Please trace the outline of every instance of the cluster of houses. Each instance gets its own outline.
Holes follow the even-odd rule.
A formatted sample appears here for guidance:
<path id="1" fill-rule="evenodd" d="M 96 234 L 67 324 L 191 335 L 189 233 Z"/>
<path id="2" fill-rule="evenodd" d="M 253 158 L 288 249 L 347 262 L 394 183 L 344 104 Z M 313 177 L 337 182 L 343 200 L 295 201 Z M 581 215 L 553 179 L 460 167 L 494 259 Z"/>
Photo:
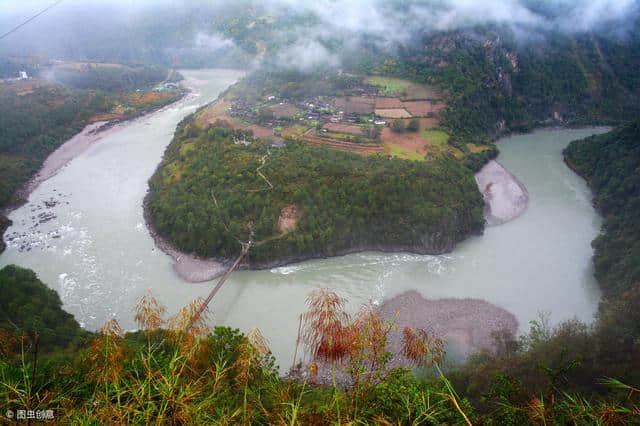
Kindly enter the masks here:
<path id="1" fill-rule="evenodd" d="M 260 106 L 241 98 L 234 100 L 228 111 L 229 115 L 240 119 L 246 122 L 253 123 L 271 128 L 286 127 L 297 121 L 314 121 L 319 123 L 350 124 L 362 123 L 363 115 L 356 112 L 339 110 L 334 98 L 317 97 L 296 101 L 281 98 L 271 95 L 266 98 L 266 102 Z M 388 123 L 384 120 L 377 118 L 372 114 L 364 114 L 367 123 L 384 126 Z"/>
<path id="2" fill-rule="evenodd" d="M 160 84 L 153 89 L 153 91 L 158 92 L 174 91 L 179 89 L 178 85 L 176 83 L 170 82 L 166 82 Z"/>
<path id="3" fill-rule="evenodd" d="M 30 79 L 26 71 L 19 71 L 17 77 L 12 78 L 0 79 L 0 81 L 5 82 L 15 81 L 26 80 Z"/>

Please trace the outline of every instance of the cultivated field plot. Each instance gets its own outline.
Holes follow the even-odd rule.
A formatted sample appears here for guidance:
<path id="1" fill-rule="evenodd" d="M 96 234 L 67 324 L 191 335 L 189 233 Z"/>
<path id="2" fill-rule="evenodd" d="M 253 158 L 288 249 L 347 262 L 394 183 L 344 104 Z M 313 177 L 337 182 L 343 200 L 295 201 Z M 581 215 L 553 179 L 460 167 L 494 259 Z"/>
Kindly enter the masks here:
<path id="1" fill-rule="evenodd" d="M 438 118 L 433 117 L 435 118 L 418 118 L 420 129 L 429 129 L 436 128 L 439 126 L 439 122 Z M 406 126 L 409 121 L 405 120 L 405 124 Z"/>
<path id="2" fill-rule="evenodd" d="M 412 85 L 412 83 L 407 80 L 400 79 L 396 78 L 375 76 L 365 79 L 365 83 L 370 85 L 375 86 L 379 89 L 379 93 L 384 96 L 406 95 Z"/>
<path id="3" fill-rule="evenodd" d="M 447 144 L 449 139 L 449 135 L 445 132 L 440 130 L 422 130 L 421 134 L 431 145 L 436 146 L 442 146 Z"/>
<path id="4" fill-rule="evenodd" d="M 373 113 L 375 108 L 375 98 L 359 97 L 346 97 L 344 98 L 336 98 L 334 101 L 335 108 L 347 114 L 362 114 L 364 115 Z"/>
<path id="5" fill-rule="evenodd" d="M 374 76 L 367 78 L 363 81 L 367 84 L 377 87 L 380 95 L 388 97 L 400 97 L 404 100 L 440 100 L 444 98 L 443 94 L 433 86 L 411 82 L 412 81 L 395 78 Z"/>
<path id="6" fill-rule="evenodd" d="M 417 117 L 428 117 L 436 114 L 440 111 L 445 108 L 446 105 L 442 102 L 438 101 L 402 101 L 402 107 L 408 111 L 412 116 Z"/>
<path id="7" fill-rule="evenodd" d="M 401 99 L 397 98 L 378 97 L 375 101 L 375 107 L 377 110 L 384 109 L 399 109 L 403 108 L 403 103 Z"/>
<path id="8" fill-rule="evenodd" d="M 427 153 L 428 143 L 427 139 L 421 133 L 398 133 L 394 132 L 389 128 L 385 128 L 382 132 L 381 137 L 385 148 L 391 155 L 403 159 L 418 161 L 416 160 L 424 160 Z"/>
<path id="9" fill-rule="evenodd" d="M 198 125 L 212 124 L 219 119 L 223 119 L 228 121 L 228 117 L 225 116 L 229 109 L 232 103 L 226 101 L 222 97 L 216 101 L 197 114 L 196 118 Z"/>
<path id="10" fill-rule="evenodd" d="M 356 143 L 343 141 L 306 134 L 300 139 L 304 142 L 310 145 L 317 146 L 349 152 L 362 155 L 370 155 L 384 152 L 385 150 L 381 144 L 369 143 Z"/>
<path id="11" fill-rule="evenodd" d="M 281 104 L 278 104 L 267 107 L 274 115 L 275 118 L 281 119 L 283 118 L 288 119 L 292 119 L 299 115 L 302 111 L 294 105 L 285 103 Z"/>
<path id="12" fill-rule="evenodd" d="M 406 93 L 403 97 L 404 100 L 441 100 L 445 96 L 432 86 L 423 85 L 419 84 L 411 83 L 410 87 L 407 89 Z"/>
<path id="13" fill-rule="evenodd" d="M 417 161 L 421 161 L 429 159 L 438 158 L 444 155 L 452 156 L 458 158 L 462 158 L 465 154 L 456 148 L 448 144 L 449 136 L 446 132 L 434 129 L 430 130 L 424 130 L 420 132 L 409 132 L 400 133 L 392 131 L 390 128 L 385 128 L 382 132 L 381 137 L 384 148 L 389 154 L 402 159 Z M 477 152 L 486 148 L 479 146 L 469 147 L 471 152 Z"/>
<path id="14" fill-rule="evenodd" d="M 344 133 L 354 135 L 364 135 L 363 128 L 360 126 L 348 124 L 330 123 L 326 123 L 323 128 L 331 132 L 340 133 Z"/>
<path id="15" fill-rule="evenodd" d="M 248 131 L 249 130 L 253 132 L 253 137 L 260 138 L 268 140 L 274 140 L 275 136 L 273 129 L 267 127 L 254 124 L 238 123 L 232 123 L 232 126 L 237 129 Z"/>
<path id="16" fill-rule="evenodd" d="M 397 119 L 406 118 L 411 118 L 412 116 L 408 111 L 402 108 L 398 108 L 396 109 L 376 109 L 375 112 L 376 115 L 385 118 Z"/>
<path id="17" fill-rule="evenodd" d="M 306 132 L 310 129 L 310 127 L 298 124 L 296 124 L 292 126 L 287 128 L 281 132 L 282 137 L 286 138 L 287 139 L 297 139 L 299 138 Z"/>

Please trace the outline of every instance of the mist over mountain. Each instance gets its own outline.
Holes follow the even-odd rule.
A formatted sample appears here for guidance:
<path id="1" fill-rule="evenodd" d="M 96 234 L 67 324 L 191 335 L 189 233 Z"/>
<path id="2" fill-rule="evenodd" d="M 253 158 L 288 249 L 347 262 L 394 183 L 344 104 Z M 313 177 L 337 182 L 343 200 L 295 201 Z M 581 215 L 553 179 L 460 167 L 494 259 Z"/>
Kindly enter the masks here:
<path id="1" fill-rule="evenodd" d="M 156 1 L 93 1 L 66 0 L 14 33 L 0 41 L 0 55 L 23 56 L 35 55 L 55 58 L 131 62 L 148 62 L 179 66 L 202 66 L 209 65 L 248 66 L 265 57 L 303 69 L 310 69 L 319 65 L 338 66 L 341 62 L 340 56 L 352 56 L 364 43 L 388 51 L 411 44 L 424 35 L 463 30 L 471 32 L 480 27 L 495 27 L 507 32 L 520 42 L 545 42 L 549 37 L 578 36 L 590 33 L 620 40 L 635 36 L 640 8 L 638 0 L 512 0 L 479 2 L 471 0 L 363 0 L 347 1 L 325 0 L 305 2 L 291 0 L 241 1 L 166 0 Z M 0 9 L 0 32 L 6 32 L 52 2 L 40 0 L 25 1 L 9 0 Z"/>

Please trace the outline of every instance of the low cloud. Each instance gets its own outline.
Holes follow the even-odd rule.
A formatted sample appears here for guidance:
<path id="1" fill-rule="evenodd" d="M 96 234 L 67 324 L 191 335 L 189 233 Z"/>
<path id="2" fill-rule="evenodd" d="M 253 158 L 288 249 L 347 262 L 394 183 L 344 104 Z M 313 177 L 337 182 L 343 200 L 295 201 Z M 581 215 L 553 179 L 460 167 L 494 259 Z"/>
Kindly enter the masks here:
<path id="1" fill-rule="evenodd" d="M 157 60 L 157 52 L 170 51 L 172 56 L 182 48 L 194 51 L 228 52 L 241 49 L 221 34 L 213 34 L 213 22 L 216 17 L 246 12 L 257 18 L 262 15 L 283 18 L 264 36 L 277 41 L 278 49 L 271 50 L 280 63 L 307 70 L 318 66 L 339 64 L 339 59 L 328 46 L 340 46 L 340 50 L 348 52 L 357 48 L 358 41 L 365 39 L 383 48 L 409 42 L 418 34 L 467 28 L 493 23 L 511 27 L 518 38 L 540 39 L 536 35 L 551 30 L 571 34 L 592 31 L 604 31 L 622 36 L 638 22 L 640 0 L 317 0 L 311 1 L 285 0 L 67 0 L 0 43 L 3 53 L 22 54 L 39 54 L 64 57 L 110 58 L 114 56 L 130 60 Z M 51 0 L 3 0 L 3 6 L 0 10 L 0 32 L 20 22 L 41 8 L 51 4 Z M 114 55 L 114 43 L 119 47 Z M 242 31 L 242 25 L 233 31 Z"/>
<path id="2" fill-rule="evenodd" d="M 340 64 L 340 60 L 337 55 L 333 53 L 317 40 L 309 39 L 301 39 L 291 46 L 284 48 L 278 55 L 278 64 L 293 67 L 303 71 L 311 71 L 323 67 L 335 67 Z"/>

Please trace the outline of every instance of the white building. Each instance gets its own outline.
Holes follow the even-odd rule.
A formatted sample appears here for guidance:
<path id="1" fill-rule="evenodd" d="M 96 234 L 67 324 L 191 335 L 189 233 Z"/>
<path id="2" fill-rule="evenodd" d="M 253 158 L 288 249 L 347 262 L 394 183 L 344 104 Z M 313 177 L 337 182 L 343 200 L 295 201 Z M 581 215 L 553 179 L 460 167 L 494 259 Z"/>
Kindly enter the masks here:
<path id="1" fill-rule="evenodd" d="M 28 75 L 27 75 L 26 71 L 20 71 L 19 74 L 19 79 L 24 80 L 24 79 L 28 79 Z"/>

